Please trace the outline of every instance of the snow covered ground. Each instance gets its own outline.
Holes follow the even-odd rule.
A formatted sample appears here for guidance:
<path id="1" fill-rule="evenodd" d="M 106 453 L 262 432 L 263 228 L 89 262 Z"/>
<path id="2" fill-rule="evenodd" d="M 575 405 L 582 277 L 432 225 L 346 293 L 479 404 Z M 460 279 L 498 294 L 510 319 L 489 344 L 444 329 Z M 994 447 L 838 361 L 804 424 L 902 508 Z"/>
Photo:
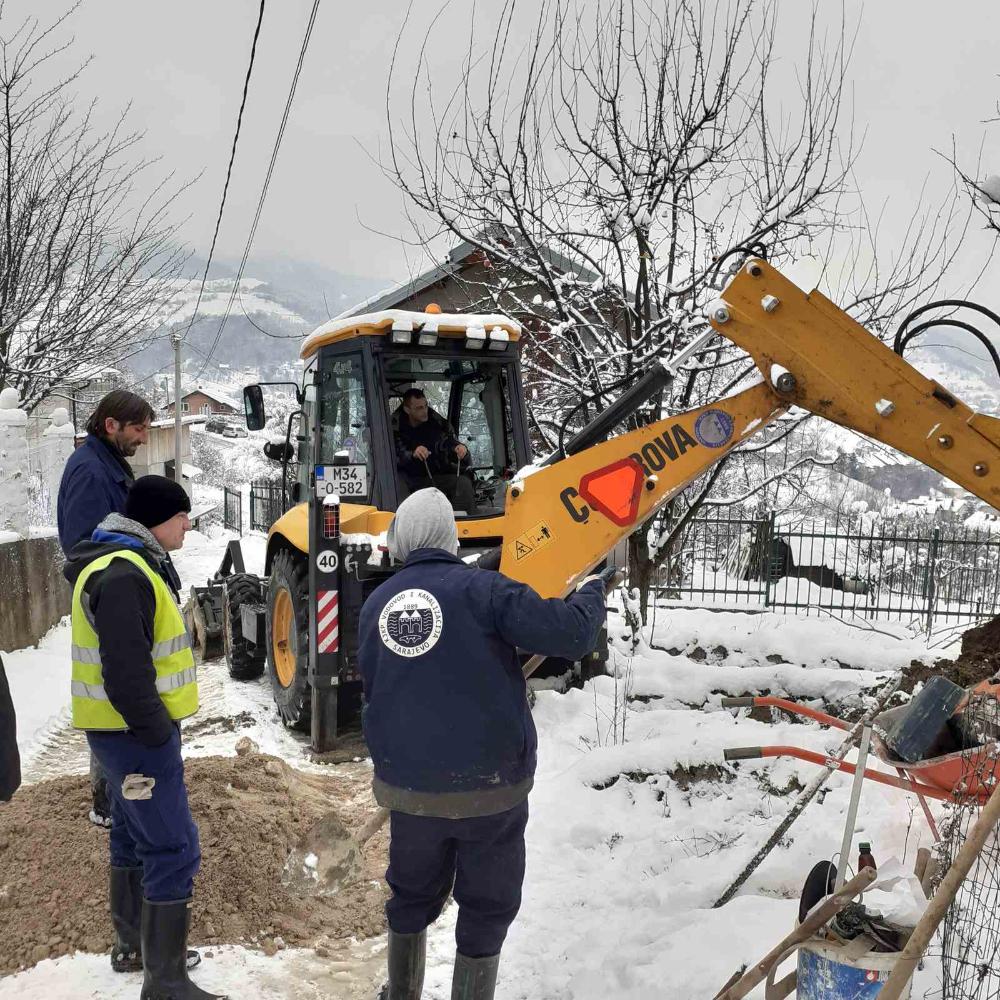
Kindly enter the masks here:
<path id="1" fill-rule="evenodd" d="M 839 745 L 842 734 L 781 717 L 765 724 L 719 706 L 721 696 L 767 692 L 847 710 L 863 705 L 884 676 L 927 652 L 901 628 L 884 626 L 876 633 L 828 620 L 659 607 L 643 644 L 632 654 L 619 616 L 610 617 L 617 673 L 562 693 L 539 684 L 534 711 L 539 733 L 539 768 L 531 805 L 524 904 L 505 947 L 498 996 L 504 1000 L 646 1000 L 653 997 L 709 999 L 740 965 L 757 961 L 792 927 L 802 883 L 813 864 L 839 850 L 851 779 L 838 773 L 731 904 L 714 910 L 713 903 L 773 830 L 801 787 L 813 777 L 812 765 L 787 759 L 723 763 L 723 748 L 784 742 L 826 752 Z M 372 997 L 382 968 L 384 939 L 344 944 L 343 951 L 321 959 L 310 950 L 286 951 L 273 958 L 239 947 L 216 948 L 197 976 L 200 984 L 244 998 Z M 61 624 L 35 649 L 5 654 L 20 721 L 19 737 L 29 772 L 66 721 L 68 631 Z M 233 684 L 218 663 L 203 671 L 212 711 L 236 719 L 236 730 L 189 741 L 187 753 L 231 753 L 234 740 L 244 732 L 295 766 L 306 766 L 304 741 L 277 725 L 265 683 Z M 134 1000 L 139 979 L 111 975 L 105 957 L 79 954 L 52 961 L 0 981 L 0 1000 L 57 1000 L 81 997 Z M 896 790 L 868 783 L 864 791 L 855 843 L 868 839 L 880 864 L 895 856 L 911 867 L 916 851 L 931 840 L 916 803 Z M 430 934 L 425 998 L 449 997 L 455 910 L 450 906 Z M 218 564 L 226 538 L 192 534 L 178 562 L 187 583 L 206 580 Z M 917 978 L 914 998 L 935 987 L 933 959 Z M 251 568 L 263 558 L 262 538 L 244 540 Z"/>

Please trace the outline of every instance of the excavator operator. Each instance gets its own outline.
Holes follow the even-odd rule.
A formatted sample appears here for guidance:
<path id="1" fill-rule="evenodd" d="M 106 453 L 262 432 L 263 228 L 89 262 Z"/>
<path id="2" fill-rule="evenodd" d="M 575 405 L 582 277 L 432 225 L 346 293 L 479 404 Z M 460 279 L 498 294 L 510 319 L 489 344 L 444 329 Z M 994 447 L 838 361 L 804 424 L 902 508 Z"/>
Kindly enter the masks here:
<path id="1" fill-rule="evenodd" d="M 394 412 L 392 420 L 398 467 L 403 482 L 409 493 L 428 487 L 436 487 L 446 495 L 455 510 L 471 514 L 475 510 L 474 483 L 467 471 L 469 451 L 458 439 L 455 432 L 446 419 L 430 407 L 422 388 L 412 387 L 404 391 L 402 405 Z"/>

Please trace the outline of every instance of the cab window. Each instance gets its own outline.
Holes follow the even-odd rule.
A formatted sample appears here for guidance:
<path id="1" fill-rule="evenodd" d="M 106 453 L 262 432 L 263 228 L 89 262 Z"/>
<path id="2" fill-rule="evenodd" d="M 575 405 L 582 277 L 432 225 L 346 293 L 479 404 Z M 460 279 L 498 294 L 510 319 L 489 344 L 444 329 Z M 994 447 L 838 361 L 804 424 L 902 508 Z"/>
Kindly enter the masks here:
<path id="1" fill-rule="evenodd" d="M 321 434 L 320 455 L 322 464 L 333 464 L 336 452 L 347 451 L 350 464 L 367 464 L 371 482 L 371 444 L 361 360 L 359 355 L 333 357 L 323 366 L 319 393 Z"/>

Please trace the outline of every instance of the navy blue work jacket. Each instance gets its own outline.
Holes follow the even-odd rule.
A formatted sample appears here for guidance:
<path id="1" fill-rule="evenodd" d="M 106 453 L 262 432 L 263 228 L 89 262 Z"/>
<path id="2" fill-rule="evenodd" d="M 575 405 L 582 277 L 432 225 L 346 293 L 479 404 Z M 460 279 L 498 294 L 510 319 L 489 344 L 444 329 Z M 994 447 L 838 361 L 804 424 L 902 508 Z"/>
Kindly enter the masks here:
<path id="1" fill-rule="evenodd" d="M 412 553 L 401 570 L 371 593 L 360 613 L 359 662 L 365 691 L 364 734 L 374 762 L 376 799 L 383 805 L 403 812 L 459 818 L 497 813 L 511 808 L 527 796 L 535 771 L 537 739 L 517 650 L 576 660 L 593 650 L 606 615 L 604 585 L 594 580 L 566 599 L 542 599 L 532 588 L 495 572 L 472 567 L 441 549 L 419 549 Z"/>
<path id="2" fill-rule="evenodd" d="M 58 494 L 57 509 L 57 521 L 60 544 L 65 555 L 80 541 L 90 539 L 93 532 L 109 513 L 123 513 L 127 494 L 133 478 L 126 462 L 113 454 L 110 446 L 94 435 L 88 434 L 84 441 L 69 458 L 64 469 Z"/>

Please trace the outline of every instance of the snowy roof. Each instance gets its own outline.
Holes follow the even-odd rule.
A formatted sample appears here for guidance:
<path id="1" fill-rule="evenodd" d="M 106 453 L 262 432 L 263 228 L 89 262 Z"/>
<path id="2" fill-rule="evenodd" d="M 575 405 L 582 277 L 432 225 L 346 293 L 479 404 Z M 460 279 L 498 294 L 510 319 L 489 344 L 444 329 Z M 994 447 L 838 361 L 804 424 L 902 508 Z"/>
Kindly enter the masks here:
<path id="1" fill-rule="evenodd" d="M 200 393 L 217 402 L 238 412 L 242 410 L 242 404 L 234 397 L 229 394 L 227 387 L 220 387 L 212 383 L 200 381 L 192 385 L 185 385 L 182 380 L 182 401 L 195 393 Z M 167 405 L 172 405 L 173 399 L 172 394 L 168 400 Z"/>
<path id="2" fill-rule="evenodd" d="M 374 336 L 385 335 L 393 329 L 435 329 L 438 334 L 446 336 L 465 335 L 473 327 L 485 331 L 498 328 L 506 332 L 512 341 L 520 338 L 521 326 L 517 321 L 501 314 L 451 313 L 428 313 L 389 309 L 331 320 L 317 328 L 306 339 L 299 354 L 303 358 L 308 358 L 322 346 L 341 340 L 361 336 Z"/>
<path id="3" fill-rule="evenodd" d="M 448 252 L 445 263 L 433 266 L 404 283 L 384 289 L 356 304 L 336 316 L 334 320 L 390 309 L 447 278 L 456 277 L 467 262 L 480 252 L 480 247 L 468 241 L 463 241 Z M 601 277 L 597 273 L 549 248 L 541 247 L 540 253 L 552 267 L 563 273 L 576 275 L 581 281 L 592 283 Z M 520 239 L 513 231 L 505 230 L 504 240 Z M 489 240 L 497 240 L 497 236 L 490 236 Z"/>
<path id="4" fill-rule="evenodd" d="M 208 418 L 204 415 L 186 415 L 181 418 L 182 425 L 196 424 L 205 423 Z M 150 425 L 153 428 L 171 427 L 175 426 L 175 420 L 173 416 L 161 419 L 152 421 Z"/>

